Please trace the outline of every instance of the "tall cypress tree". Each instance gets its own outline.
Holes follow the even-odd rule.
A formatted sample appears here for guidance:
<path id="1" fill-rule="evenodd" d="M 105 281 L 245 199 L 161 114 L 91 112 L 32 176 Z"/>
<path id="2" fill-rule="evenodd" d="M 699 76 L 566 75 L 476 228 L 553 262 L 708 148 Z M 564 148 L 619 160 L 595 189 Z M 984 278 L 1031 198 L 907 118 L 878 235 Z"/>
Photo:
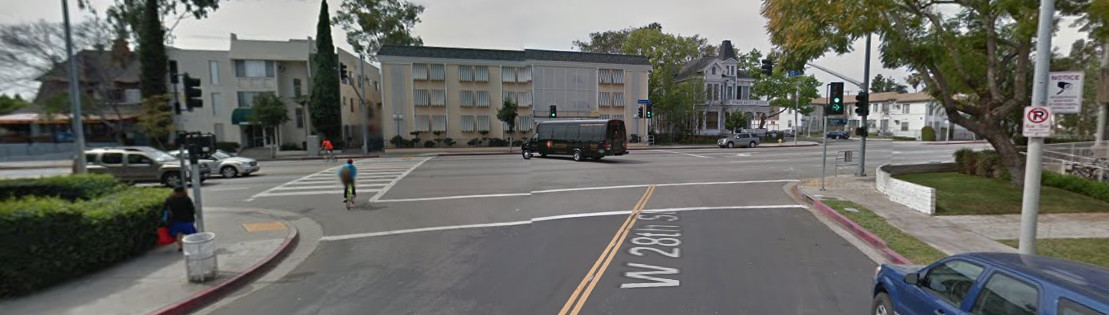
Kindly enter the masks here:
<path id="1" fill-rule="evenodd" d="M 160 19 L 159 0 L 145 0 L 144 3 L 141 22 L 139 56 L 141 67 L 141 91 L 144 97 L 150 97 L 167 93 L 167 73 L 168 69 L 165 42 L 165 32 Z"/>
<path id="2" fill-rule="evenodd" d="M 330 19 L 327 2 L 323 0 L 321 4 L 316 37 L 316 45 L 317 51 L 314 61 L 315 66 L 310 105 L 310 110 L 313 128 L 318 132 L 322 133 L 322 137 L 341 140 L 341 115 L 338 64 L 337 57 L 332 41 Z"/>

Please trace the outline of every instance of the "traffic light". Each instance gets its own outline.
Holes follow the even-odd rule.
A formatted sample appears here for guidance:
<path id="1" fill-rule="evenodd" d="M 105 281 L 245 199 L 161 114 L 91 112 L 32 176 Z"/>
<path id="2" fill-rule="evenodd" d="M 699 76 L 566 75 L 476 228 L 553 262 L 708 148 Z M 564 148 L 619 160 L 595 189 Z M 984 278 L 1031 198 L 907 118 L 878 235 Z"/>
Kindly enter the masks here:
<path id="1" fill-rule="evenodd" d="M 636 117 L 639 118 L 643 118 L 644 116 L 643 108 L 641 105 L 638 109 L 638 113 Z"/>
<path id="2" fill-rule="evenodd" d="M 826 115 L 844 115 L 843 94 L 843 90 L 844 86 L 843 82 L 831 82 L 830 85 L 830 101 L 827 109 L 826 110 Z"/>
<path id="3" fill-rule="evenodd" d="M 856 106 L 855 113 L 860 116 L 867 116 L 869 113 L 869 102 L 868 98 L 869 96 L 867 92 L 863 91 L 856 95 Z"/>
<path id="4" fill-rule="evenodd" d="M 340 76 L 343 83 L 347 82 L 348 78 L 347 65 L 341 63 L 340 66 Z"/>
<path id="5" fill-rule="evenodd" d="M 762 65 L 761 67 L 763 75 L 771 75 L 773 72 L 773 64 L 772 60 L 768 59 L 762 59 L 761 61 Z"/>
<path id="6" fill-rule="evenodd" d="M 557 118 L 557 110 L 556 105 L 550 105 L 549 110 L 549 118 Z"/>
<path id="7" fill-rule="evenodd" d="M 653 115 L 652 114 L 653 110 L 652 109 L 652 105 L 647 105 L 646 108 L 646 118 L 650 119 Z"/>
<path id="8" fill-rule="evenodd" d="M 197 78 L 191 78 L 187 73 L 183 75 L 184 92 L 186 108 L 191 111 L 195 108 L 203 107 L 203 100 L 202 96 L 203 94 L 200 88 L 201 81 Z"/>
<path id="9" fill-rule="evenodd" d="M 170 79 L 170 83 L 175 84 L 179 83 L 178 74 L 178 64 L 176 60 L 170 60 L 168 63 Z"/>

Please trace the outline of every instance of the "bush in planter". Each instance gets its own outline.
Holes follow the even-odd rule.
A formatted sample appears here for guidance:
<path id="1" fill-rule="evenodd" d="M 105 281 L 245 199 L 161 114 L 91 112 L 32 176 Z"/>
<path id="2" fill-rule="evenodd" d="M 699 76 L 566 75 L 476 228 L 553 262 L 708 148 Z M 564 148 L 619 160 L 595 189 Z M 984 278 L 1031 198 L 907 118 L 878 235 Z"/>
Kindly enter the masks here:
<path id="1" fill-rule="evenodd" d="M 49 197 L 55 197 L 70 201 L 95 198 L 115 191 L 121 188 L 123 184 L 110 175 L 106 174 L 81 174 L 77 175 L 47 177 L 36 179 L 18 179 L 0 180 L 0 201 L 26 196 Z"/>
<path id="2" fill-rule="evenodd" d="M 443 138 L 443 143 L 447 145 L 448 147 L 453 145 L 456 144 L 455 140 L 451 138 L 445 138 L 444 140 Z"/>
<path id="3" fill-rule="evenodd" d="M 425 148 L 430 148 L 435 147 L 436 143 L 437 142 L 429 140 L 425 142 L 423 144 Z"/>
<path id="4" fill-rule="evenodd" d="M 975 174 L 979 176 L 988 177 L 1000 177 L 999 167 L 1001 166 L 1000 161 L 1000 156 L 995 151 L 989 150 L 984 150 L 986 151 L 977 152 L 977 156 L 975 162 Z"/>
<path id="5" fill-rule="evenodd" d="M 970 175 L 974 175 L 976 168 L 977 163 L 975 162 L 977 154 L 973 149 L 965 148 L 957 150 L 954 154 L 957 172 L 964 174 Z"/>
<path id="6" fill-rule="evenodd" d="M 30 197 L 0 202 L 0 243 L 4 244 L 0 249 L 0 279 L 0 297 L 19 296 L 103 268 L 138 255 L 155 246 L 157 236 L 156 231 L 164 201 L 170 190 L 163 188 L 128 188 L 94 199 L 71 203 L 59 198 Z"/>
<path id="7" fill-rule="evenodd" d="M 1054 187 L 1077 193 L 1091 197 L 1102 201 L 1109 202 L 1109 184 L 1097 181 L 1071 175 L 1067 175 L 1048 172 L 1042 172 L 1042 184 L 1046 186 Z"/>
<path id="8" fill-rule="evenodd" d="M 479 138 L 474 138 L 467 142 L 468 145 L 473 146 L 481 146 L 483 142 L 483 140 Z"/>
<path id="9" fill-rule="evenodd" d="M 924 141 L 935 141 L 936 139 L 936 131 L 930 126 L 926 126 L 922 128 L 921 133 L 921 140 Z"/>
<path id="10" fill-rule="evenodd" d="M 216 145 L 216 149 L 224 151 L 230 153 L 237 153 L 240 147 L 240 144 L 236 142 L 217 142 Z"/>
<path id="11" fill-rule="evenodd" d="M 398 148 L 405 147 L 407 143 L 407 142 L 402 136 L 398 135 L 397 135 L 390 139 L 390 143 L 394 145 L 394 147 Z"/>

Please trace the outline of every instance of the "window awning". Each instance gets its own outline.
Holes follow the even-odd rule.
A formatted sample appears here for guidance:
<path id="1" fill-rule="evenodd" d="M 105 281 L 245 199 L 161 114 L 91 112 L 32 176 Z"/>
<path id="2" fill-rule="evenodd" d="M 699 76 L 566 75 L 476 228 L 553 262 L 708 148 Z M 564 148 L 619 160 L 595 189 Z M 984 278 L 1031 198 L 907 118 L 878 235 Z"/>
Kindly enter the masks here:
<path id="1" fill-rule="evenodd" d="M 248 108 L 237 108 L 232 111 L 231 122 L 234 125 L 247 125 L 251 124 L 252 109 Z"/>

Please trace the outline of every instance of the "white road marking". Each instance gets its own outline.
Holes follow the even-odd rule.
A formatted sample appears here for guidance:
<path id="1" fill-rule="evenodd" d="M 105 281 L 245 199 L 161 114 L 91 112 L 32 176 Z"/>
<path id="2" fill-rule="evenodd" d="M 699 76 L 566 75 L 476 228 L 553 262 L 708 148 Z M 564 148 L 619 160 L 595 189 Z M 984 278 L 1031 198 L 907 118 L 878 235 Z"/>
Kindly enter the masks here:
<path id="1" fill-rule="evenodd" d="M 476 198 L 512 197 L 523 196 L 528 196 L 534 194 L 553 193 L 583 191 L 617 189 L 625 189 L 642 188 L 650 186 L 650 184 L 637 184 L 635 185 L 601 186 L 595 187 L 569 188 L 559 189 L 541 190 L 522 193 L 487 194 L 475 195 L 468 195 L 433 197 L 375 200 L 375 202 L 406 202 L 446 200 Z M 743 184 L 772 183 L 780 183 L 795 182 L 799 180 L 791 179 L 782 179 L 780 180 L 763 180 L 741 181 L 713 182 L 677 183 L 654 184 L 659 187 L 674 186 L 716 185 Z"/>
<path id="2" fill-rule="evenodd" d="M 738 157 L 749 157 L 752 155 L 749 153 L 740 153 L 735 155 Z"/>
<path id="3" fill-rule="evenodd" d="M 355 165 L 359 168 L 359 175 L 356 181 L 359 192 L 369 192 L 381 194 L 414 168 L 423 163 L 427 159 L 392 158 L 390 159 L 367 159 L 356 161 Z M 337 178 L 336 172 L 340 166 L 334 166 L 282 184 L 257 194 L 245 200 L 249 202 L 260 197 L 293 196 L 304 195 L 341 194 L 342 187 Z"/>
<path id="4" fill-rule="evenodd" d="M 622 215 L 630 214 L 631 210 L 592 212 L 532 218 L 526 221 L 515 221 L 475 224 L 446 226 L 430 227 L 375 232 L 328 236 L 322 237 L 319 241 L 333 241 L 372 237 L 435 231 L 454 230 L 505 226 L 524 225 L 545 221 L 576 218 Z M 651 209 L 641 211 L 646 213 L 715 210 L 769 209 L 777 209 L 792 208 L 805 209 L 800 205 L 787 205 L 764 205 L 742 206 L 702 207 L 670 208 Z"/>
<path id="5" fill-rule="evenodd" d="M 701 158 L 711 158 L 709 157 L 700 155 L 692 154 L 681 152 L 666 150 L 658 150 L 656 151 L 671 153 L 684 155 L 696 157 Z"/>
<path id="6" fill-rule="evenodd" d="M 427 161 L 435 157 L 434 156 L 425 158 L 417 163 L 406 171 L 396 177 L 372 197 L 371 196 L 370 202 L 376 202 L 389 190 L 398 182 L 402 179 L 420 166 Z"/>

